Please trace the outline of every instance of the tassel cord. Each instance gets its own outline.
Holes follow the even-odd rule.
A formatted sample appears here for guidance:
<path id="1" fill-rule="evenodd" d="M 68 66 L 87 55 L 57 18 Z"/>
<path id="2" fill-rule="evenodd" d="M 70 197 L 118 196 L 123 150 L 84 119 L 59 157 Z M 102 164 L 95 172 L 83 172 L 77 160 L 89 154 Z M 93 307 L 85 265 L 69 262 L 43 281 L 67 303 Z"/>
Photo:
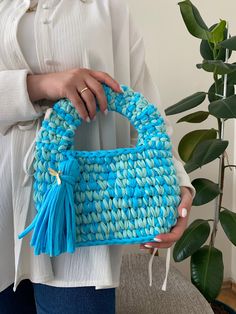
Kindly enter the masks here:
<path id="1" fill-rule="evenodd" d="M 31 240 L 30 245 L 34 247 L 35 255 L 43 253 L 49 254 L 51 256 L 56 256 L 64 252 L 72 253 L 75 251 L 76 233 L 76 216 L 74 200 L 74 187 L 79 176 L 79 165 L 77 160 L 71 156 L 69 159 L 63 161 L 58 164 L 59 171 L 49 168 L 50 174 L 56 177 L 55 181 L 45 193 L 41 207 L 31 224 L 17 237 L 22 238 L 33 229 L 33 234 Z"/>

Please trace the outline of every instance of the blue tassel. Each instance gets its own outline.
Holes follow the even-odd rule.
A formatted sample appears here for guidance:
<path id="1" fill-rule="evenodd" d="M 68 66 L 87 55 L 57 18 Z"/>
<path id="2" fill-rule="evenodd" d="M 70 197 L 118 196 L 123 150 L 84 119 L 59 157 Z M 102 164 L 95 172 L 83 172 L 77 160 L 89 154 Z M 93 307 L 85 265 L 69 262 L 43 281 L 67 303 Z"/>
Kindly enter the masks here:
<path id="1" fill-rule="evenodd" d="M 32 222 L 17 238 L 21 239 L 33 229 L 34 229 L 30 245 L 34 247 L 34 251 L 35 255 L 45 253 L 51 256 L 56 256 L 64 252 L 72 253 L 75 251 L 76 233 L 75 208 L 74 201 L 74 187 L 79 175 L 79 166 L 78 162 L 75 158 L 71 157 L 69 159 L 60 163 L 58 172 L 52 169 L 49 169 L 51 175 L 56 176 L 55 184 L 46 193 L 40 209 Z"/>

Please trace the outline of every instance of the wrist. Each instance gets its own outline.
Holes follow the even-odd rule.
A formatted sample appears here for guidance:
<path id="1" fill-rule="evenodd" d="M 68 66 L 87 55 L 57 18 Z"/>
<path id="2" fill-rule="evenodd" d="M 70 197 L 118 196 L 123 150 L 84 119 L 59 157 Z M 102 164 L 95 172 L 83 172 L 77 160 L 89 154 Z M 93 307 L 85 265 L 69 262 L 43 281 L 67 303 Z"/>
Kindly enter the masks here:
<path id="1" fill-rule="evenodd" d="M 44 76 L 46 75 L 42 74 L 38 74 L 36 75 L 32 74 L 28 74 L 27 77 L 27 88 L 30 100 L 33 102 L 46 98 L 46 97 L 43 86 Z"/>

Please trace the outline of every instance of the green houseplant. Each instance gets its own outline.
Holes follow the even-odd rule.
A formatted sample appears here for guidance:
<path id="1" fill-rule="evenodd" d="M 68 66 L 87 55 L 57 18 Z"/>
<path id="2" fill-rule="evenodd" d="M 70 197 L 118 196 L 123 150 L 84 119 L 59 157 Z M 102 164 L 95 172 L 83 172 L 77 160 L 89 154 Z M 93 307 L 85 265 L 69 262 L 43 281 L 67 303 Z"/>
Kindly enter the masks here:
<path id="1" fill-rule="evenodd" d="M 206 178 L 195 178 L 192 183 L 196 190 L 196 195 L 193 201 L 193 205 L 200 206 L 215 199 L 215 211 L 213 219 L 197 219 L 190 224 L 182 236 L 176 243 L 173 250 L 173 257 L 176 262 L 182 261 L 190 256 L 191 281 L 196 286 L 210 303 L 219 295 L 223 280 L 224 268 L 222 252 L 214 245 L 219 222 L 223 228 L 228 239 L 232 244 L 236 246 L 236 214 L 230 209 L 225 208 L 222 203 L 225 174 L 228 169 L 232 170 L 236 165 L 230 165 L 227 156 L 228 141 L 224 137 L 224 127 L 227 120 L 236 118 L 236 97 L 234 87 L 236 83 L 236 63 L 229 63 L 228 60 L 232 55 L 233 50 L 236 50 L 236 36 L 230 37 L 228 33 L 228 28 L 226 20 L 221 20 L 215 25 L 208 27 L 202 18 L 198 10 L 190 0 L 186 0 L 178 3 L 182 17 L 189 33 L 200 40 L 200 53 L 203 61 L 196 65 L 198 69 L 202 69 L 212 75 L 213 82 L 207 91 L 199 91 L 183 99 L 177 103 L 165 109 L 166 115 L 178 114 L 197 107 L 205 101 L 209 101 L 208 111 L 197 110 L 180 118 L 177 122 L 200 123 L 211 117 L 215 118 L 216 124 L 215 128 L 193 130 L 183 136 L 178 145 L 178 150 L 180 157 L 184 162 L 185 170 L 189 173 L 217 159 L 219 164 L 218 173 L 218 182 L 214 182 Z M 209 243 L 205 242 L 210 238 Z"/>

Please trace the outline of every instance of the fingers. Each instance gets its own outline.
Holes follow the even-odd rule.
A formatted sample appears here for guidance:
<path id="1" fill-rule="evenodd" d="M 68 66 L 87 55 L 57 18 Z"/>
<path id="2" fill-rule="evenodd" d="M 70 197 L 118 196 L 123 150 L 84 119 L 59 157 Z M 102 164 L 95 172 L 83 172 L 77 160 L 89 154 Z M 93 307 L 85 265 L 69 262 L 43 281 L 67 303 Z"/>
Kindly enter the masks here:
<path id="1" fill-rule="evenodd" d="M 107 99 L 103 88 L 100 82 L 99 82 L 91 76 L 87 78 L 85 82 L 89 88 L 93 93 L 96 97 L 98 101 L 99 105 L 101 111 L 106 113 L 107 107 Z"/>
<path id="2" fill-rule="evenodd" d="M 94 95 L 90 90 L 91 89 L 87 89 L 81 94 L 80 98 L 81 97 L 86 105 L 86 108 L 89 114 L 90 119 L 93 119 L 95 117 L 96 111 L 96 101 Z"/>
<path id="3" fill-rule="evenodd" d="M 179 215 L 176 225 L 172 227 L 169 233 L 160 234 L 156 236 L 153 240 L 157 242 L 147 242 L 140 245 L 140 248 L 156 248 L 154 247 L 161 248 L 167 248 L 172 246 L 175 242 L 179 240 L 183 233 L 186 228 L 188 219 L 188 215 L 190 211 L 192 204 L 192 194 L 188 187 L 182 186 L 181 187 L 181 201 L 178 207 L 178 211 Z"/>
<path id="4" fill-rule="evenodd" d="M 70 99 L 72 103 L 79 113 L 82 119 L 86 120 L 88 122 L 95 119 L 96 111 L 97 107 L 96 106 L 98 102 L 100 109 L 103 113 L 107 114 L 108 111 L 107 106 L 107 99 L 103 87 L 101 83 L 104 83 L 111 87 L 115 91 L 120 93 L 124 91 L 120 87 L 119 83 L 108 74 L 104 72 L 99 71 L 95 71 L 88 69 L 84 68 L 76 69 L 69 70 L 68 76 L 64 83 L 63 88 L 60 88 L 64 91 L 63 97 L 66 97 Z M 87 87 L 88 88 L 81 93 L 80 91 Z"/>
<path id="5" fill-rule="evenodd" d="M 99 82 L 104 83 L 111 87 L 115 92 L 123 92 L 121 88 L 120 89 L 120 84 L 108 74 L 104 72 L 98 71 L 92 71 L 90 72 L 91 76 L 92 76 L 99 81 Z"/>
<path id="6" fill-rule="evenodd" d="M 140 250 L 142 250 L 145 251 L 143 250 L 150 252 L 148 253 L 153 254 L 153 250 L 156 248 L 147 248 L 142 244 L 140 244 Z M 157 250 L 155 254 L 157 256 L 159 256 L 159 251 Z"/>
<path id="7" fill-rule="evenodd" d="M 171 230 L 169 233 L 161 234 L 157 235 L 159 236 L 154 237 L 154 241 L 156 241 L 158 245 L 158 247 L 162 247 L 162 244 L 165 243 L 177 242 L 182 235 L 186 227 L 187 223 L 187 219 L 182 217 L 179 217 L 176 224 Z M 149 241 L 148 245 L 152 245 L 154 243 L 150 242 Z"/>
<path id="8" fill-rule="evenodd" d="M 175 242 L 170 242 L 158 243 L 149 242 L 141 244 L 140 245 L 140 249 L 143 249 L 141 250 L 146 249 L 151 250 L 153 248 L 166 248 L 171 247 L 174 243 Z"/>
<path id="9" fill-rule="evenodd" d="M 166 248 L 171 247 L 174 243 L 174 241 L 169 242 L 159 243 L 148 242 L 144 244 L 144 247 L 147 248 Z"/>
<path id="10" fill-rule="evenodd" d="M 192 195 L 189 189 L 190 188 L 184 187 L 186 186 L 181 186 L 181 202 L 178 207 L 178 211 L 180 216 L 182 217 L 186 217 L 190 211 L 192 203 Z"/>
<path id="11" fill-rule="evenodd" d="M 79 113 L 80 117 L 88 122 L 90 121 L 87 110 L 83 101 L 79 95 L 76 91 L 77 90 L 72 90 L 74 91 L 68 91 L 68 93 L 66 97 L 71 101 L 73 105 Z"/>
<path id="12" fill-rule="evenodd" d="M 176 224 L 174 227 L 173 226 L 169 233 L 161 234 L 157 235 L 159 236 L 154 237 L 154 242 L 147 242 L 143 244 L 145 247 L 150 248 L 152 247 L 165 248 L 171 247 L 175 242 L 179 240 L 183 233 L 186 228 L 187 224 L 187 219 L 179 216 Z"/>

